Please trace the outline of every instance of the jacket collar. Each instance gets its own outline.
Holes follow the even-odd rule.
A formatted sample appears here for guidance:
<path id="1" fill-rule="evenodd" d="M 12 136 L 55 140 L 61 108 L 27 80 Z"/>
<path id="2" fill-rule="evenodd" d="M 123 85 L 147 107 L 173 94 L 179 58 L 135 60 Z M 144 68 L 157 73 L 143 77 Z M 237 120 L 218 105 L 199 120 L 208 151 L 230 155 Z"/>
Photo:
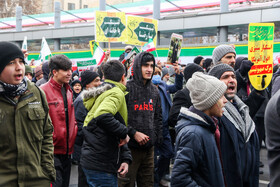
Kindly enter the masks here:
<path id="1" fill-rule="evenodd" d="M 106 79 L 104 82 L 110 83 L 115 85 L 117 87 L 121 89 L 124 93 L 125 94 L 129 93 L 126 91 L 126 86 L 119 82 L 114 81 Z"/>
<path id="2" fill-rule="evenodd" d="M 204 127 L 208 129 L 213 133 L 215 132 L 216 128 L 216 126 L 213 120 L 207 115 L 201 111 L 195 109 L 192 105 L 189 109 L 184 107 L 181 108 L 179 118 L 182 117 L 183 117 L 190 120 L 191 122 L 191 124 L 196 124 Z M 199 123 L 197 122 L 200 121 Z"/>
<path id="3" fill-rule="evenodd" d="M 61 90 L 62 86 L 63 85 L 61 85 L 54 80 L 52 76 L 49 81 L 50 83 L 53 87 L 58 89 Z M 70 86 L 69 84 L 64 84 L 64 85 L 67 91 L 69 88 L 71 91 Z"/>

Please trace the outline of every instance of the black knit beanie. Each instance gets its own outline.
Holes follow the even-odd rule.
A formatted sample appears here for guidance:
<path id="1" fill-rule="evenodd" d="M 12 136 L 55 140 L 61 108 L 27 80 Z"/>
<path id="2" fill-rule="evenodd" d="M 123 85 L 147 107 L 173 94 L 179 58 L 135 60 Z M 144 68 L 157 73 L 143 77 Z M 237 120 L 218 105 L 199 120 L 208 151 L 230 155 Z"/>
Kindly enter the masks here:
<path id="1" fill-rule="evenodd" d="M 21 58 L 23 61 L 24 63 L 24 55 L 19 47 L 14 44 L 10 42 L 0 42 L 0 52 L 1 50 L 0 59 L 0 75 L 4 69 L 9 62 L 17 58 Z"/>
<path id="2" fill-rule="evenodd" d="M 185 68 L 184 71 L 184 77 L 186 82 L 190 79 L 195 72 L 204 72 L 203 68 L 200 66 L 194 63 L 188 63 Z"/>
<path id="3" fill-rule="evenodd" d="M 208 74 L 213 76 L 219 79 L 220 79 L 220 78 L 223 74 L 224 72 L 231 71 L 234 73 L 235 73 L 233 68 L 227 64 L 219 64 L 214 66 L 209 70 Z"/>
<path id="4" fill-rule="evenodd" d="M 99 74 L 90 70 L 85 70 L 87 71 L 83 71 L 81 74 L 81 81 L 83 89 L 85 86 L 86 88 L 86 85 L 92 82 L 95 78 L 99 76 Z"/>

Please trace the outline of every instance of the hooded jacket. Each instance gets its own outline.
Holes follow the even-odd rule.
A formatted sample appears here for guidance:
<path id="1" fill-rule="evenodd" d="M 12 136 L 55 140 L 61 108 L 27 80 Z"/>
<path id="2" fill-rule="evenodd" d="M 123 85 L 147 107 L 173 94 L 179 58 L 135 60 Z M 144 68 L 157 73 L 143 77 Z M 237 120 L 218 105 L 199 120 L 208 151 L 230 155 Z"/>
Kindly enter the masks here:
<path id="1" fill-rule="evenodd" d="M 120 147 L 118 146 L 120 139 L 125 139 L 127 135 L 127 130 L 126 126 L 127 122 L 127 108 L 125 100 L 126 88 L 123 84 L 109 80 L 105 80 L 105 83 L 98 87 L 83 91 L 82 95 L 85 107 L 88 111 L 84 124 L 83 132 L 84 136 L 84 140 L 80 162 L 83 167 L 90 170 L 95 170 L 110 173 L 116 173 L 120 164 L 124 162 L 130 163 L 132 159 L 130 152 L 126 144 Z"/>
<path id="2" fill-rule="evenodd" d="M 42 78 L 35 83 L 37 84 L 35 85 L 40 86 L 45 83 L 48 82 L 49 78 L 49 74 L 50 72 L 48 64 L 48 62 L 46 62 L 42 65 L 43 77 L 44 78 Z"/>
<path id="3" fill-rule="evenodd" d="M 126 98 L 127 102 L 128 112 L 128 125 L 130 140 L 128 144 L 130 148 L 131 147 L 143 149 L 148 149 L 152 147 L 156 142 L 162 140 L 162 113 L 160 97 L 159 92 L 156 86 L 152 84 L 151 79 L 147 80 L 146 84 L 144 85 L 142 74 L 141 63 L 143 55 L 149 52 L 142 52 L 137 55 L 134 60 L 133 69 L 133 79 L 127 82 L 127 89 L 129 93 Z M 149 137 L 150 141 L 144 145 L 140 146 L 134 138 L 136 131 L 143 133 Z"/>
<path id="4" fill-rule="evenodd" d="M 224 183 L 221 163 L 218 149 L 216 143 L 214 134 L 216 129 L 214 121 L 208 116 L 202 112 L 197 110 L 192 107 L 189 109 L 182 107 L 179 115 L 179 119 L 176 128 L 176 133 L 177 135 L 175 149 L 176 153 L 175 160 L 172 172 L 171 183 L 171 187 L 183 187 L 181 186 L 196 187 L 200 186 L 207 187 L 223 187 Z"/>

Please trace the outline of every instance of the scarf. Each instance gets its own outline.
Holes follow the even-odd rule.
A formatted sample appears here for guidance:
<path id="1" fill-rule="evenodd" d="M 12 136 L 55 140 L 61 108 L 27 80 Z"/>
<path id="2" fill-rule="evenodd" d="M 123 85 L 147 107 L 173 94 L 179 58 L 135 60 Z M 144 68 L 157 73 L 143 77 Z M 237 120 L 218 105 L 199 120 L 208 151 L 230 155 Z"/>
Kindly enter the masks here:
<path id="1" fill-rule="evenodd" d="M 241 101 L 241 99 L 237 96 L 235 96 L 234 99 L 237 105 L 239 112 L 231 102 L 227 102 L 224 108 L 224 114 L 234 125 L 237 130 L 239 130 L 244 138 L 245 141 L 248 142 L 252 133 L 253 133 L 255 129 L 255 125 L 249 114 L 249 107 Z"/>
<path id="2" fill-rule="evenodd" d="M 0 95 L 4 95 L 14 97 L 21 95 L 27 90 L 27 81 L 26 77 L 24 77 L 21 83 L 17 85 L 8 84 L 1 81 L 0 82 Z"/>

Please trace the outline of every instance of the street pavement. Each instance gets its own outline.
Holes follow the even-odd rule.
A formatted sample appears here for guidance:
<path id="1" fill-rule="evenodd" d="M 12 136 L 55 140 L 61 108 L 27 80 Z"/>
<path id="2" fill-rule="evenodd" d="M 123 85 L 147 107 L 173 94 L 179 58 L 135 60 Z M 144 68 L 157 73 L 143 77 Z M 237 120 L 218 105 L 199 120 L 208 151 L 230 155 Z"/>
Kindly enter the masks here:
<path id="1" fill-rule="evenodd" d="M 259 169 L 265 172 L 259 176 L 259 187 L 267 187 L 267 186 L 269 182 L 269 171 L 267 157 L 267 151 L 264 147 L 263 149 L 262 147 L 260 155 L 260 160 L 263 162 L 264 166 L 264 167 Z M 69 187 L 77 187 L 78 181 L 78 169 L 77 165 L 72 165 L 71 172 L 70 184 Z"/>

